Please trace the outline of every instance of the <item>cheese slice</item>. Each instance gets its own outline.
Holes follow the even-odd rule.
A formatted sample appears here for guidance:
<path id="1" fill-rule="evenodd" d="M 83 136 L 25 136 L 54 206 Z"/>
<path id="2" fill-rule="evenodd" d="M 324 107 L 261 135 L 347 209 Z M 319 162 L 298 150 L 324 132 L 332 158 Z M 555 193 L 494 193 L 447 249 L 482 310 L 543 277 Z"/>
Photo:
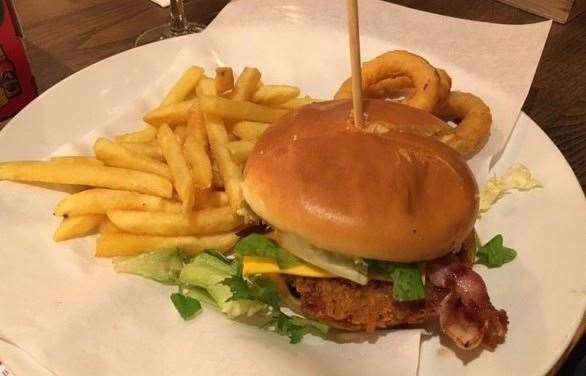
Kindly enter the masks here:
<path id="1" fill-rule="evenodd" d="M 269 258 L 250 256 L 244 256 L 243 261 L 243 267 L 242 271 L 243 275 L 263 274 L 267 274 L 271 273 L 276 274 L 286 274 L 306 277 L 325 278 L 331 278 L 335 277 L 334 275 L 317 267 L 304 263 L 285 269 L 280 269 L 275 260 Z"/>

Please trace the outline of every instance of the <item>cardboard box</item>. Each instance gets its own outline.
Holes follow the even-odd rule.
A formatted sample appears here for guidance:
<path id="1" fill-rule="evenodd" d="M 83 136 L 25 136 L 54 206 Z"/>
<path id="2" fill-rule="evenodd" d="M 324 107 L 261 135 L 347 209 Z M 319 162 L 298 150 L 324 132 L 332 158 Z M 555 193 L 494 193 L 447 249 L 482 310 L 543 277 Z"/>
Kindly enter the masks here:
<path id="1" fill-rule="evenodd" d="M 11 0 L 0 0 L 0 120 L 13 116 L 30 102 L 37 96 L 37 89 L 23 45 L 21 29 Z"/>
<path id="2" fill-rule="evenodd" d="M 586 10 L 586 0 L 497 0 L 504 3 L 524 10 L 534 14 L 549 18 L 557 22 L 564 24 L 571 20 L 573 18 Z"/>

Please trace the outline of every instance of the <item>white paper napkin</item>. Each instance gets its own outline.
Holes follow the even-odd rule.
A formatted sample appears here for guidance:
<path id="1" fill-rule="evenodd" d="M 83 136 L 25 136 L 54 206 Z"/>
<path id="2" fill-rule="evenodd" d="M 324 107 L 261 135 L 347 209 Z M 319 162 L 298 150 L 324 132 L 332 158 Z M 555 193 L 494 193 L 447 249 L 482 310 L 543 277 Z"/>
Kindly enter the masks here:
<path id="1" fill-rule="evenodd" d="M 94 239 L 88 238 L 57 244 L 51 243 L 51 236 L 59 221 L 49 215 L 64 193 L 0 181 L 0 338 L 16 345 L 38 363 L 58 375 L 129 375 L 240 374 L 245 375 L 286 374 L 357 374 L 368 366 L 369 374 L 391 374 L 414 375 L 418 367 L 420 331 L 396 331 L 380 337 L 373 343 L 341 345 L 313 338 L 291 347 L 284 338 L 227 319 L 210 309 L 194 321 L 183 323 L 169 302 L 169 288 L 132 276 L 114 274 L 109 261 L 93 259 Z M 329 99 L 349 73 L 343 2 L 296 0 L 281 1 L 247 0 L 230 3 L 202 35 L 185 37 L 186 46 L 176 54 L 174 61 L 149 82 L 149 89 L 135 102 L 118 106 L 107 126 L 99 126 L 77 142 L 62 146 L 56 154 L 86 153 L 97 136 L 123 132 L 136 127 L 139 113 L 153 106 L 186 66 L 199 63 L 209 70 L 224 63 L 240 69 L 246 65 L 260 66 L 265 82 L 296 83 L 306 94 Z M 495 122 L 491 141 L 470 164 L 480 182 L 487 177 L 490 161 L 504 147 L 528 90 L 551 23 L 518 26 L 485 24 L 442 17 L 371 0 L 360 2 L 363 55 L 366 60 L 390 49 L 403 48 L 422 54 L 434 64 L 448 70 L 454 80 L 454 88 L 473 92 L 485 99 L 492 109 Z M 209 58 L 201 61 L 202 49 Z M 190 46 L 190 38 L 199 43 Z"/>

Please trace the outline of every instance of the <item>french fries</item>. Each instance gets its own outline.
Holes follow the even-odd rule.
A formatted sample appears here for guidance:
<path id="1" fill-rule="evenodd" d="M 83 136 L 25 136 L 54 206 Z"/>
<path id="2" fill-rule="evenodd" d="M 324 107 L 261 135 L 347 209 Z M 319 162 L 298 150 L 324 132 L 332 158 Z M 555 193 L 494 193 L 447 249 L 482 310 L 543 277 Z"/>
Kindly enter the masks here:
<path id="1" fill-rule="evenodd" d="M 275 106 L 286 102 L 295 98 L 299 95 L 300 91 L 298 87 L 286 85 L 263 85 L 255 91 L 252 97 L 252 102 L 264 105 Z"/>
<path id="2" fill-rule="evenodd" d="M 203 77 L 200 81 L 198 85 L 197 84 L 196 93 L 197 97 L 201 97 L 206 95 L 213 96 L 217 96 L 218 92 L 216 88 L 216 84 L 214 80 L 208 77 Z"/>
<path id="3" fill-rule="evenodd" d="M 187 132 L 186 126 L 178 126 L 172 131 L 174 132 L 178 142 L 182 146 L 186 138 Z"/>
<path id="4" fill-rule="evenodd" d="M 6 162 L 0 164 L 0 180 L 6 180 L 24 182 L 35 182 L 92 186 L 134 191 L 168 198 L 172 197 L 173 188 L 169 180 L 154 174 L 114 167 L 98 166 L 85 163 L 74 163 L 34 162 Z"/>
<path id="5" fill-rule="evenodd" d="M 177 103 L 186 99 L 190 92 L 194 91 L 195 88 L 198 82 L 203 75 L 205 71 L 200 67 L 196 66 L 192 66 L 186 70 L 178 81 L 174 85 L 169 92 L 161 102 L 160 107 L 162 107 Z"/>
<path id="6" fill-rule="evenodd" d="M 99 234 L 104 234 L 123 233 L 123 231 L 118 228 L 106 217 L 105 218 L 101 223 L 99 227 Z"/>
<path id="7" fill-rule="evenodd" d="M 215 81 L 216 91 L 219 93 L 224 93 L 230 91 L 234 89 L 234 76 L 232 68 L 228 67 L 220 67 L 216 69 L 216 74 Z"/>
<path id="8" fill-rule="evenodd" d="M 237 123 L 233 126 L 232 131 L 237 137 L 243 140 L 255 140 L 259 138 L 269 126 L 269 124 L 265 123 L 245 121 L 242 121 Z"/>
<path id="9" fill-rule="evenodd" d="M 116 142 L 127 142 L 138 143 L 149 142 L 154 141 L 156 137 L 157 129 L 149 125 L 147 125 L 143 130 L 135 132 L 125 134 L 117 136 L 115 139 Z"/>
<path id="10" fill-rule="evenodd" d="M 187 214 L 192 211 L 194 203 L 194 192 L 195 188 L 192 176 L 182 151 L 181 147 L 172 131 L 167 124 L 163 124 L 158 131 L 157 138 L 159 142 L 165 158 L 170 169 L 174 186 L 183 204 L 183 212 Z"/>
<path id="11" fill-rule="evenodd" d="M 129 150 L 105 138 L 99 138 L 94 145 L 94 151 L 99 160 L 110 166 L 125 168 L 152 173 L 163 177 L 167 179 L 171 179 L 171 174 L 168 166 L 161 162 L 151 158 Z"/>
<path id="12" fill-rule="evenodd" d="M 111 211 L 107 213 L 109 220 L 116 226 L 127 233 L 166 236 L 176 236 L 197 235 L 214 234 L 229 231 L 234 229 L 242 224 L 242 218 L 234 214 L 229 207 L 220 208 L 206 209 L 192 212 L 188 215 L 184 215 L 175 213 L 133 211 Z"/>
<path id="13" fill-rule="evenodd" d="M 204 190 L 200 190 L 198 195 L 196 195 L 196 200 L 195 207 L 198 209 L 215 208 L 224 207 L 229 205 L 229 201 L 226 192 L 222 191 L 213 191 L 209 189 Z"/>
<path id="14" fill-rule="evenodd" d="M 192 173 L 194 183 L 198 189 L 203 189 L 211 187 L 212 183 L 212 168 L 206 145 L 196 140 L 196 136 L 192 135 L 188 135 L 183 146 L 184 155 L 191 169 L 191 175 Z"/>
<path id="15" fill-rule="evenodd" d="M 123 142 L 118 143 L 125 148 L 129 150 L 146 156 L 160 161 L 165 161 L 163 156 L 162 151 L 158 143 L 139 143 Z"/>
<path id="16" fill-rule="evenodd" d="M 105 164 L 98 159 L 93 157 L 77 156 L 60 156 L 58 157 L 51 157 L 48 161 L 55 163 L 66 163 L 81 164 L 85 163 L 93 165 L 103 166 Z"/>
<path id="17" fill-rule="evenodd" d="M 177 249 L 187 255 L 194 255 L 200 252 L 211 249 L 222 251 L 231 249 L 239 238 L 234 233 L 230 233 L 197 237 L 193 236 L 169 237 L 129 234 L 123 233 L 101 234 L 97 241 L 96 252 L 96 257 L 134 256 L 146 252 L 156 250 Z"/>
<path id="18" fill-rule="evenodd" d="M 190 66 L 164 96 L 160 105 L 143 115 L 144 129 L 108 138 L 98 138 L 94 145 L 94 156 L 71 156 L 53 157 L 46 161 L 21 161 L 0 163 L 0 180 L 82 186 L 84 190 L 67 196 L 56 205 L 53 215 L 62 217 L 62 222 L 54 234 L 54 241 L 60 241 L 85 236 L 98 231 L 100 235 L 96 245 L 96 257 L 132 256 L 151 251 L 177 248 L 189 256 L 207 249 L 230 250 L 239 238 L 234 232 L 249 219 L 241 190 L 242 168 L 260 136 L 270 127 L 273 122 L 293 109 L 318 100 L 308 97 L 300 98 L 298 87 L 283 85 L 263 85 L 259 69 L 246 67 L 236 81 L 231 67 L 218 67 L 214 77 L 208 77 L 200 66 Z"/>
<path id="19" fill-rule="evenodd" d="M 163 107 L 159 107 L 151 111 L 144 115 L 143 120 L 149 124 L 157 127 L 163 124 L 166 124 L 171 126 L 182 125 L 186 124 L 191 107 L 197 102 L 197 98 L 191 99 L 171 104 Z"/>
<path id="20" fill-rule="evenodd" d="M 85 236 L 91 233 L 98 228 L 105 217 L 104 215 L 94 214 L 85 215 L 74 217 L 64 218 L 60 226 L 54 234 L 53 239 L 57 242 L 71 239 Z"/>
<path id="21" fill-rule="evenodd" d="M 254 141 L 233 141 L 228 143 L 227 147 L 231 157 L 234 162 L 240 164 L 245 162 L 252 151 L 254 149 L 255 143 Z"/>
<path id="22" fill-rule="evenodd" d="M 199 142 L 202 146 L 206 147 L 208 143 L 207 134 L 205 127 L 203 115 L 197 102 L 191 109 L 189 117 L 187 122 L 186 129 L 186 136 L 192 136 L 194 141 Z"/>
<path id="23" fill-rule="evenodd" d="M 117 210 L 139 210 L 157 212 L 182 213 L 181 202 L 174 201 L 151 195 L 142 194 L 130 191 L 118 190 L 96 188 L 79 192 L 68 196 L 58 203 L 54 211 L 54 215 L 67 217 L 70 216 L 78 216 L 90 214 L 105 214 L 110 211 Z"/>
<path id="24" fill-rule="evenodd" d="M 205 113 L 213 114 L 225 119 L 237 121 L 245 120 L 268 123 L 271 123 L 287 113 L 289 110 L 272 108 L 259 105 L 245 101 L 236 101 L 215 96 L 203 96 L 198 98 L 199 102 L 200 110 Z"/>
<path id="25" fill-rule="evenodd" d="M 243 199 L 240 183 L 241 179 L 241 173 L 240 169 L 231 159 L 230 154 L 227 148 L 228 140 L 226 129 L 221 118 L 212 114 L 206 114 L 204 116 L 211 149 L 213 155 L 218 164 L 221 177 L 229 200 L 230 206 L 235 213 L 241 214 Z"/>
<path id="26" fill-rule="evenodd" d="M 246 67 L 243 71 L 238 78 L 231 96 L 233 100 L 238 101 L 243 101 L 250 100 L 253 94 L 256 90 L 261 77 L 260 71 L 256 68 Z"/>

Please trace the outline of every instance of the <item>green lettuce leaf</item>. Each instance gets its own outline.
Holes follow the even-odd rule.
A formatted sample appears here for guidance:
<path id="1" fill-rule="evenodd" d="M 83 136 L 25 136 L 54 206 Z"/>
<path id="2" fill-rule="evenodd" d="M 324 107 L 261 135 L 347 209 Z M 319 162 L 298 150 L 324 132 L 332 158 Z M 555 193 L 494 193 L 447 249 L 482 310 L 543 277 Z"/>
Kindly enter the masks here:
<path id="1" fill-rule="evenodd" d="M 181 316 L 185 321 L 189 320 L 195 317 L 202 309 L 201 305 L 199 301 L 191 297 L 184 295 L 180 293 L 173 293 L 170 298 L 175 307 Z"/>
<path id="2" fill-rule="evenodd" d="M 270 258 L 276 261 L 280 269 L 285 269 L 290 268 L 301 263 L 301 260 L 289 252 L 279 246 L 271 240 L 259 234 L 253 233 L 239 240 L 234 249 L 235 249 L 236 253 L 242 256 L 253 256 Z"/>
<path id="3" fill-rule="evenodd" d="M 499 267 L 511 261 L 516 257 L 517 253 L 514 249 L 509 248 L 503 245 L 503 237 L 499 234 L 494 237 L 477 251 L 477 263 L 485 265 L 490 268 Z"/>
<path id="4" fill-rule="evenodd" d="M 219 308 L 219 306 L 211 295 L 204 289 L 200 287 L 194 286 L 184 286 L 181 288 L 182 294 L 195 299 L 206 304 Z"/>
<path id="5" fill-rule="evenodd" d="M 181 270 L 183 266 L 183 260 L 176 249 L 167 250 L 154 251 L 131 257 L 121 257 L 113 259 L 115 272 L 134 274 L 166 284 L 176 284 Z"/>
<path id="6" fill-rule="evenodd" d="M 267 326 L 282 335 L 287 336 L 292 344 L 299 343 L 305 335 L 314 330 L 321 333 L 327 333 L 329 328 L 327 325 L 310 320 L 297 316 L 290 316 L 282 312 L 280 308 L 280 298 L 277 290 L 273 282 L 265 278 L 257 278 L 253 280 L 247 280 L 239 276 L 233 276 L 226 279 L 223 283 L 230 288 L 232 295 L 231 300 L 238 300 L 243 299 L 246 301 L 252 300 L 260 302 L 269 307 L 272 319 Z"/>
<path id="7" fill-rule="evenodd" d="M 226 279 L 237 275 L 234 265 L 235 263 L 212 253 L 202 253 L 197 255 L 188 263 L 183 268 L 179 277 L 179 282 L 188 287 L 199 287 L 204 289 L 214 300 L 222 312 L 231 317 L 237 317 L 242 315 L 251 316 L 265 308 L 265 305 L 257 301 L 249 300 L 232 300 L 232 293 L 231 288 L 221 283 Z"/>
<path id="8" fill-rule="evenodd" d="M 397 263 L 393 270 L 391 275 L 393 282 L 393 296 L 396 301 L 410 301 L 424 299 L 425 297 L 425 290 L 420 270 L 417 264 L 399 264 Z"/>
<path id="9" fill-rule="evenodd" d="M 366 260 L 368 267 L 368 272 L 372 274 L 377 274 L 391 279 L 393 283 L 393 296 L 396 301 L 409 301 L 425 299 L 425 289 L 421 273 L 418 264 L 414 263 L 402 263 L 388 262 L 376 260 Z"/>

